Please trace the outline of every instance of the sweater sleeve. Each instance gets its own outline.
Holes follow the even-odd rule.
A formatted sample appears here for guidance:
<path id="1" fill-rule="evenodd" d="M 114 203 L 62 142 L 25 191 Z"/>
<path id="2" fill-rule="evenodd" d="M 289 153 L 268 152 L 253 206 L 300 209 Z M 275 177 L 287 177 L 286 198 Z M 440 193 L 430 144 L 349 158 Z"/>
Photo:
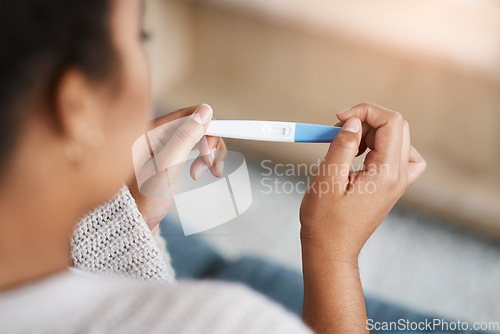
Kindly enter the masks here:
<path id="1" fill-rule="evenodd" d="M 74 267 L 85 272 L 100 274 L 114 274 L 123 275 L 143 280 L 170 283 L 174 282 L 174 276 L 168 255 L 161 251 L 158 242 L 154 239 L 161 238 L 160 236 L 153 236 L 127 187 L 124 186 L 111 200 L 87 213 L 78 223 L 74 231 L 71 241 L 71 253 Z"/>

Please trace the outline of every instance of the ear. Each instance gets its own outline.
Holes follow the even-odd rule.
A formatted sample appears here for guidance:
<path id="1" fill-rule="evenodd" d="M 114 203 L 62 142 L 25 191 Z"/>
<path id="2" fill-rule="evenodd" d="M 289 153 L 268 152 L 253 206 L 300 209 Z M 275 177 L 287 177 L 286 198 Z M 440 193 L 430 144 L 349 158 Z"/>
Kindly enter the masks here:
<path id="1" fill-rule="evenodd" d="M 96 88 L 80 70 L 74 68 L 66 71 L 62 77 L 56 90 L 55 98 L 56 114 L 57 121 L 63 136 L 70 141 L 81 141 L 86 139 L 82 137 L 88 132 L 88 129 L 100 129 L 102 120 L 102 98 Z"/>

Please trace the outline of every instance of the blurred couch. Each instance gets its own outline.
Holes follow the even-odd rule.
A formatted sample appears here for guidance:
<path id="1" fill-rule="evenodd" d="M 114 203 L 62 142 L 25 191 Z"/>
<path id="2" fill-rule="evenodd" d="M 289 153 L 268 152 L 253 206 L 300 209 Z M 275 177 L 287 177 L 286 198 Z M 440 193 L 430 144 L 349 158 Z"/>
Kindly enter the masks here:
<path id="1" fill-rule="evenodd" d="M 399 204 L 436 215 L 456 224 L 490 237 L 500 237 L 500 5 L 494 1 L 386 1 L 262 0 L 150 0 L 148 4 L 147 24 L 156 37 L 149 47 L 152 62 L 155 99 L 162 109 L 170 111 L 184 106 L 205 102 L 213 105 L 218 119 L 255 119 L 292 121 L 325 124 L 336 124 L 335 113 L 360 102 L 373 102 L 401 112 L 410 123 L 413 144 L 428 161 L 428 170 L 420 180 L 410 188 Z M 228 140 L 229 147 L 257 159 L 270 159 L 274 162 L 313 163 L 326 152 L 328 145 L 266 143 Z"/>

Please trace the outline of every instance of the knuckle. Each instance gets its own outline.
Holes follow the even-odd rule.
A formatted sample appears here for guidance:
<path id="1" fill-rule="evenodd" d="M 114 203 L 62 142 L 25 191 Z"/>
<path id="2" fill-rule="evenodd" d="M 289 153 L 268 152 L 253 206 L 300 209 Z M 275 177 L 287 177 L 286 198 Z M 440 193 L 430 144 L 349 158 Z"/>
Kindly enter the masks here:
<path id="1" fill-rule="evenodd" d="M 390 120 L 394 122 L 400 124 L 398 125 L 404 126 L 404 123 L 405 121 L 403 117 L 399 112 L 393 111 L 392 110 Z"/>
<path id="2" fill-rule="evenodd" d="M 361 103 L 355 106 L 355 108 L 357 108 L 368 111 L 371 109 L 372 109 L 373 105 L 369 103 L 365 102 L 364 102 L 362 103 Z"/>
<path id="3" fill-rule="evenodd" d="M 419 164 L 420 166 L 420 170 L 422 174 L 427 168 L 427 163 L 423 158 L 422 160 Z"/>
<path id="4" fill-rule="evenodd" d="M 406 127 L 407 123 L 403 117 L 399 112 L 393 111 L 389 111 L 389 114 L 388 114 L 386 119 L 389 126 L 399 129 L 401 129 L 401 131 L 405 130 L 405 125 Z"/>

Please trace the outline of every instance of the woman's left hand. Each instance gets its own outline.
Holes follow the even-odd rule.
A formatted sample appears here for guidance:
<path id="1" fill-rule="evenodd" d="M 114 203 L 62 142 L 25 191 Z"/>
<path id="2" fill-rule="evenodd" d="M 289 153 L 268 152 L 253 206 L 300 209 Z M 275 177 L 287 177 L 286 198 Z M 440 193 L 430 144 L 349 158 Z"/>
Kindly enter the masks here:
<path id="1" fill-rule="evenodd" d="M 216 177 L 221 177 L 227 155 L 227 149 L 223 140 L 219 137 L 203 136 L 210 122 L 203 119 L 205 116 L 212 120 L 213 114 L 212 109 L 207 105 L 200 105 L 182 109 L 153 120 L 152 129 L 161 129 L 157 132 L 151 131 L 148 134 L 150 152 L 142 152 L 151 159 L 151 152 L 165 151 L 170 161 L 166 167 L 175 164 L 174 168 L 167 168 L 163 171 L 169 180 L 174 179 L 173 184 L 181 176 L 169 174 L 169 170 L 178 170 L 182 168 L 191 150 L 198 144 L 200 154 L 191 165 L 190 172 L 192 179 L 197 180 L 208 170 Z M 137 181 L 135 176 L 127 185 L 137 204 L 138 208 L 153 234 L 157 233 L 159 224 L 169 211 L 174 201 L 173 193 L 165 198 L 154 198 L 143 195 L 139 190 Z M 171 122 L 180 120 L 181 126 L 177 126 L 165 141 L 161 128 Z M 176 189 L 176 184 L 171 187 Z"/>

